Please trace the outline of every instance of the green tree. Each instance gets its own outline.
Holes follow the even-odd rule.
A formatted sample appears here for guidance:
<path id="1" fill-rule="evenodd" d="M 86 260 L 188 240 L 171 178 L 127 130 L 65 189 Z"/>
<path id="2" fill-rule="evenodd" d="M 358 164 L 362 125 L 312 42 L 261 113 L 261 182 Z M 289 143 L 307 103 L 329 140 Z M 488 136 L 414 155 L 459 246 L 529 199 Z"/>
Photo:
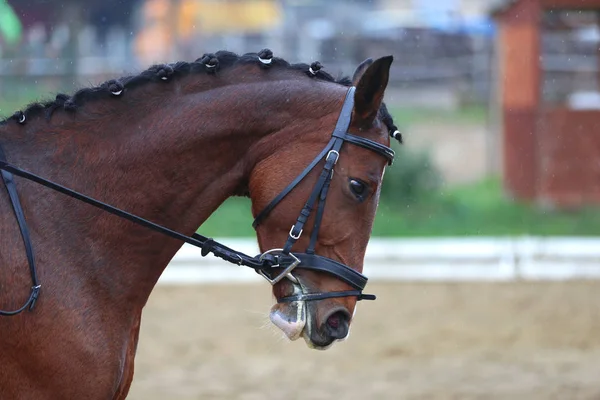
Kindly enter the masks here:
<path id="1" fill-rule="evenodd" d="M 21 22 L 11 6 L 4 0 L 0 0 L 0 33 L 5 42 L 10 45 L 14 45 L 20 41 L 22 34 L 22 26 Z"/>

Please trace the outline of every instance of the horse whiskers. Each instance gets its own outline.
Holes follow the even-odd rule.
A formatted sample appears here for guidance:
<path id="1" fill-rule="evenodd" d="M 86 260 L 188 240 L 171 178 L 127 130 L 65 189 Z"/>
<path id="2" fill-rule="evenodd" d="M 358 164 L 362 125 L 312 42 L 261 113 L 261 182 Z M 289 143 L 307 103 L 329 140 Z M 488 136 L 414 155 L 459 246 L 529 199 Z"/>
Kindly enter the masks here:
<path id="1" fill-rule="evenodd" d="M 271 329 L 271 328 L 273 325 L 269 318 L 268 317 L 261 319 L 261 325 L 257 328 L 260 330 L 266 330 Z"/>
<path id="2" fill-rule="evenodd" d="M 245 309 L 241 310 L 250 314 L 252 314 L 264 316 L 265 314 L 265 312 L 264 311 L 260 311 Z"/>
<path id="3" fill-rule="evenodd" d="M 283 342 L 288 341 L 287 336 L 280 330 L 274 325 L 272 323 L 270 320 L 266 320 L 259 328 L 259 330 L 264 331 L 270 333 L 272 338 L 276 338 L 280 343 Z"/>

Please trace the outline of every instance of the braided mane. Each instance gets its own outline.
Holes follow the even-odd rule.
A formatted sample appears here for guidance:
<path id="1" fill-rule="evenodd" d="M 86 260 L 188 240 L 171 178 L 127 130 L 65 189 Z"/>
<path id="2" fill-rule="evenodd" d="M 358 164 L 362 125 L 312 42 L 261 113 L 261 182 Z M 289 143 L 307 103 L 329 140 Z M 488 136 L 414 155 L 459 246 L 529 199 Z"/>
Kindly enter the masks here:
<path id="1" fill-rule="evenodd" d="M 238 55 L 232 52 L 222 50 L 215 53 L 207 53 L 192 62 L 182 61 L 170 64 L 155 64 L 137 75 L 123 77 L 106 81 L 98 86 L 79 89 L 71 96 L 61 93 L 57 94 L 54 100 L 30 103 L 27 107 L 0 121 L 0 125 L 5 124 L 12 120 L 22 124 L 36 115 L 44 115 L 46 119 L 50 119 L 54 111 L 61 109 L 68 112 L 74 112 L 88 101 L 122 95 L 125 90 L 134 88 L 152 82 L 168 81 L 192 74 L 217 74 L 220 70 L 240 65 L 259 65 L 263 68 L 283 68 L 303 72 L 310 78 L 336 83 L 348 87 L 352 85 L 351 79 L 347 76 L 341 76 L 337 79 L 328 73 L 322 70 L 322 66 L 318 61 L 311 64 L 301 63 L 292 64 L 281 58 L 275 57 L 270 49 L 264 49 L 257 53 L 247 53 L 243 55 Z M 383 103 L 378 115 L 391 133 L 397 130 L 392 118 L 384 104 Z M 401 136 L 396 137 L 401 142 Z"/>

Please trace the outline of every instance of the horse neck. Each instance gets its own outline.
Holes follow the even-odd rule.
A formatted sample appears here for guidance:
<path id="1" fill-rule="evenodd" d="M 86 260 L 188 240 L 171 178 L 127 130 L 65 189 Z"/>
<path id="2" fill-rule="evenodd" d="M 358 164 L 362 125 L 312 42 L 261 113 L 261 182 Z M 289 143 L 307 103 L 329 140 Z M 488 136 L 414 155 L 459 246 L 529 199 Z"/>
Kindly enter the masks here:
<path id="1" fill-rule="evenodd" d="M 168 96 L 153 101 L 150 93 L 130 93 L 131 99 L 118 99 L 103 112 L 95 115 L 88 112 L 94 105 L 85 105 L 74 117 L 63 112 L 55 114 L 50 124 L 40 118 L 22 127 L 13 126 L 12 136 L 21 136 L 20 140 L 3 142 L 8 158 L 13 163 L 65 186 L 188 235 L 193 233 L 227 197 L 245 191 L 246 180 L 254 164 L 263 156 L 266 149 L 274 150 L 282 141 L 274 139 L 289 122 L 290 109 L 302 110 L 302 104 L 286 103 L 284 99 L 294 99 L 290 92 L 303 85 L 292 82 L 257 82 L 247 85 L 230 85 L 185 95 L 175 88 Z M 142 287 L 134 288 L 144 302 L 161 273 L 182 243 L 32 183 L 20 180 L 19 184 L 28 220 L 40 246 L 46 249 L 59 246 L 68 259 L 60 261 L 66 264 L 95 265 L 106 274 L 109 268 L 113 275 L 121 276 L 110 285 L 124 284 L 124 290 L 131 290 L 132 281 Z M 147 105 L 139 102 L 144 96 L 148 98 Z"/>

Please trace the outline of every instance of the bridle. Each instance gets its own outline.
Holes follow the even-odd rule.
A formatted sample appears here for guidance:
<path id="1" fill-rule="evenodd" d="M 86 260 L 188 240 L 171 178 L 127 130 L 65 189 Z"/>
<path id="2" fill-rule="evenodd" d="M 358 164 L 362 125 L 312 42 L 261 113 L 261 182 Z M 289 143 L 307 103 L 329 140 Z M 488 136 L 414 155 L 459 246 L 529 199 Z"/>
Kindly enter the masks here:
<path id="1" fill-rule="evenodd" d="M 279 303 L 299 301 L 313 301 L 331 298 L 356 296 L 357 300 L 375 300 L 376 296 L 362 293 L 367 281 L 367 277 L 351 268 L 335 260 L 315 254 L 315 249 L 325 206 L 325 202 L 335 166 L 339 158 L 342 145 L 346 142 L 371 150 L 386 158 L 390 166 L 394 157 L 394 150 L 372 140 L 353 135 L 348 132 L 353 109 L 355 88 L 351 87 L 348 91 L 331 138 L 327 145 L 303 171 L 257 215 L 253 223 L 255 229 L 279 203 L 324 159 L 324 165 L 318 179 L 295 224 L 291 228 L 287 239 L 282 249 L 272 249 L 253 257 L 232 249 L 212 239 L 195 233 L 191 236 L 185 235 L 97 200 L 22 169 L 8 162 L 0 145 L 0 171 L 16 217 L 24 244 L 32 281 L 30 296 L 22 307 L 14 311 L 0 311 L 0 316 L 9 316 L 16 315 L 28 308 L 32 311 L 40 294 L 41 286 L 37 277 L 34 253 L 27 225 L 16 188 L 13 174 L 37 183 L 145 227 L 200 248 L 202 257 L 210 253 L 217 257 L 235 264 L 252 268 L 273 285 L 285 278 L 298 282 L 291 272 L 296 269 L 303 269 L 328 273 L 350 285 L 354 290 L 317 293 L 303 293 L 278 299 Z M 291 252 L 293 246 L 303 233 L 304 226 L 318 201 L 315 220 L 308 247 L 304 253 Z"/>
<path id="2" fill-rule="evenodd" d="M 324 157 L 325 163 L 317 181 L 309 197 L 294 224 L 289 231 L 288 237 L 282 249 L 273 249 L 263 253 L 262 258 L 267 254 L 277 254 L 279 266 L 284 269 L 272 277 L 273 268 L 258 270 L 260 274 L 273 285 L 285 277 L 298 284 L 297 280 L 291 273 L 294 269 L 299 268 L 330 273 L 351 286 L 356 290 L 335 292 L 302 294 L 281 298 L 278 302 L 308 301 L 339 297 L 357 296 L 357 300 L 374 300 L 375 296 L 361 293 L 368 280 L 364 275 L 345 265 L 332 259 L 315 254 L 315 248 L 324 212 L 327 195 L 334 171 L 334 167 L 339 158 L 342 145 L 346 142 L 374 151 L 387 159 L 389 164 L 393 163 L 394 151 L 388 147 L 371 140 L 350 134 L 348 130 L 351 119 L 354 102 L 355 87 L 351 87 L 348 91 L 330 141 L 327 145 L 308 166 L 259 213 L 252 224 L 255 229 L 268 215 L 317 165 Z M 304 253 L 290 252 L 293 246 L 303 233 L 304 226 L 318 201 L 318 204 L 312 232 L 308 246 Z"/>

